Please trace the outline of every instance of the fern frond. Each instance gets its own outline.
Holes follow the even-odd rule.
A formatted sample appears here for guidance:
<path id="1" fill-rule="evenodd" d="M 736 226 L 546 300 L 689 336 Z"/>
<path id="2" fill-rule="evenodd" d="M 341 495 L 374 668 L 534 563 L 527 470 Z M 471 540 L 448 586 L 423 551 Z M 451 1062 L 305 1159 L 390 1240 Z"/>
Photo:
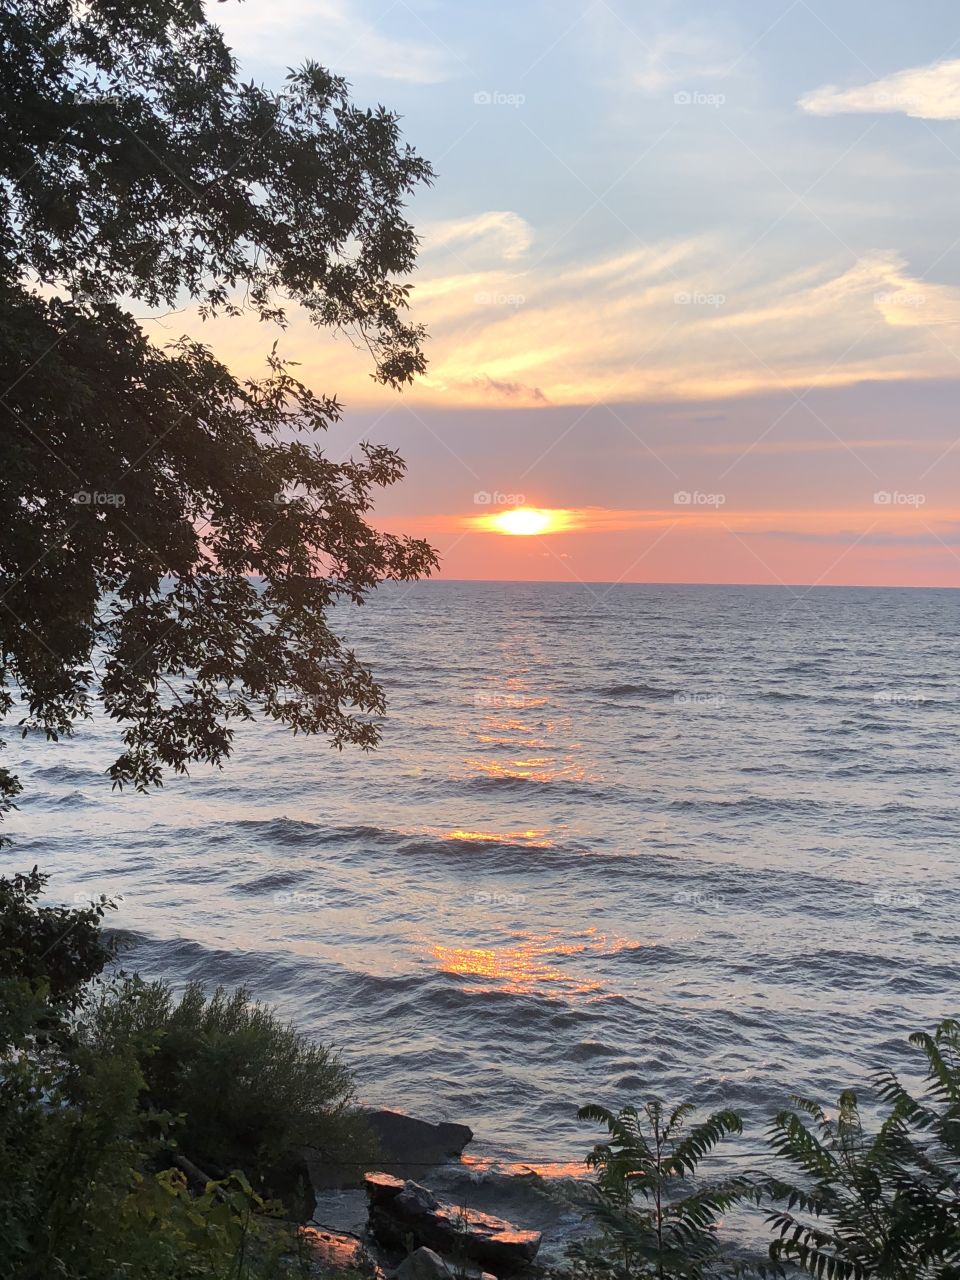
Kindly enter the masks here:
<path id="1" fill-rule="evenodd" d="M 742 1120 L 738 1114 L 731 1110 L 724 1110 L 713 1114 L 700 1124 L 694 1127 L 672 1152 L 671 1163 L 679 1173 L 693 1173 L 700 1161 L 710 1151 L 726 1136 L 743 1134 Z"/>
<path id="2" fill-rule="evenodd" d="M 818 1179 L 826 1180 L 835 1178 L 839 1170 L 838 1163 L 833 1155 L 795 1113 L 788 1111 L 780 1111 L 770 1126 L 768 1141 L 777 1154 L 796 1163 L 809 1175 Z M 816 1115 L 812 1109 L 809 1114 Z"/>

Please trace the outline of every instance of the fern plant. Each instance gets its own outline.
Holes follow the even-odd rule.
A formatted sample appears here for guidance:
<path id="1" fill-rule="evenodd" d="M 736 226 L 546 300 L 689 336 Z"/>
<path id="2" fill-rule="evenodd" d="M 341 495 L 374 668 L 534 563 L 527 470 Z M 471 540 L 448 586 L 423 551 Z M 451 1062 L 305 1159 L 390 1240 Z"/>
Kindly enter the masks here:
<path id="1" fill-rule="evenodd" d="M 892 1071 L 880 1072 L 874 1078 L 875 1091 L 889 1110 L 873 1134 L 866 1133 L 855 1092 L 843 1092 L 835 1119 L 810 1100 L 794 1098 L 796 1110 L 780 1112 L 771 1126 L 770 1140 L 775 1152 L 805 1175 L 800 1185 L 774 1179 L 767 1188 L 785 1206 L 768 1215 L 777 1237 L 769 1252 L 773 1261 L 790 1260 L 807 1273 L 830 1280 L 960 1280 L 960 1024 L 945 1020 L 932 1035 L 919 1033 L 910 1040 L 926 1057 L 926 1087 L 922 1098 L 915 1098 Z"/>
<path id="2" fill-rule="evenodd" d="M 687 1102 L 669 1111 L 656 1099 L 638 1109 L 628 1105 L 615 1114 L 603 1107 L 589 1104 L 578 1111 L 579 1119 L 605 1125 L 609 1140 L 596 1144 L 586 1162 L 597 1174 L 595 1182 L 574 1193 L 574 1199 L 599 1228 L 599 1236 L 571 1247 L 570 1254 L 580 1274 L 614 1280 L 701 1280 L 723 1257 L 717 1229 L 721 1218 L 736 1202 L 756 1196 L 754 1184 L 748 1176 L 704 1184 L 694 1181 L 699 1164 L 725 1136 L 742 1133 L 742 1118 L 732 1110 L 721 1110 L 689 1128 L 686 1123 L 696 1108 Z"/>

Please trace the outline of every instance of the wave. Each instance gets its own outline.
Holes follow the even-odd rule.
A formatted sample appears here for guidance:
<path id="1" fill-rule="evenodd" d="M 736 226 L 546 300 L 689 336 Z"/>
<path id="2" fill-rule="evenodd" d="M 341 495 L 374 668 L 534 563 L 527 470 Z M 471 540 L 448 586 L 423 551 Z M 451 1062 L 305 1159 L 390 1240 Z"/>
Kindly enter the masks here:
<path id="1" fill-rule="evenodd" d="M 594 690 L 595 694 L 601 697 L 618 698 L 639 697 L 653 699 L 664 699 L 673 698 L 678 691 L 672 688 L 666 688 L 644 684 L 624 683 L 602 686 Z"/>

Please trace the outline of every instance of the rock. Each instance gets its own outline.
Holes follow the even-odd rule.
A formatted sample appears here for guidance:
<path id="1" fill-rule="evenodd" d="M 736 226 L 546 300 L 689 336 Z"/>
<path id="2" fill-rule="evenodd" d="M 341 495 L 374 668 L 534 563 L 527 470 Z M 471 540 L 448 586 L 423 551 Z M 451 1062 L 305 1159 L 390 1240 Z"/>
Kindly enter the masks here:
<path id="1" fill-rule="evenodd" d="M 405 1181 L 386 1173 L 366 1174 L 370 1228 L 374 1238 L 387 1248 L 418 1246 L 488 1265 L 496 1275 L 508 1275 L 527 1266 L 535 1257 L 541 1242 L 541 1233 L 521 1229 L 502 1219 L 470 1209 L 443 1204 L 427 1189 L 411 1181 Z"/>
<path id="2" fill-rule="evenodd" d="M 473 1132 L 468 1126 L 449 1122 L 431 1123 L 390 1110 L 378 1110 L 365 1113 L 365 1119 L 379 1142 L 383 1164 L 389 1165 L 422 1166 L 439 1163 L 448 1158 L 460 1156 L 466 1146 L 473 1138 Z"/>
<path id="3" fill-rule="evenodd" d="M 277 1198 L 283 1203 L 288 1215 L 303 1223 L 308 1223 L 315 1213 L 317 1189 L 314 1184 L 310 1164 L 304 1156 L 290 1154 L 284 1162 L 267 1171 L 263 1189 L 269 1198 Z"/>
<path id="4" fill-rule="evenodd" d="M 482 1271 L 477 1267 L 460 1263 L 454 1265 L 429 1248 L 421 1247 L 409 1255 L 390 1275 L 390 1280 L 458 1280 L 464 1276 L 469 1280 L 498 1280 L 491 1273 Z"/>
<path id="5" fill-rule="evenodd" d="M 400 1176 L 415 1178 L 422 1176 L 424 1169 L 459 1156 L 474 1136 L 469 1126 L 446 1122 L 431 1123 L 391 1110 L 374 1110 L 361 1113 L 380 1153 L 364 1164 L 353 1151 L 342 1155 L 312 1151 L 305 1153 L 312 1187 L 317 1193 L 333 1189 L 363 1188 L 363 1176 L 367 1169 L 388 1168 Z"/>
<path id="6" fill-rule="evenodd" d="M 393 1280 L 453 1280 L 453 1272 L 447 1264 L 439 1255 L 429 1248 L 421 1247 L 406 1257 L 393 1274 Z"/>
<path id="7" fill-rule="evenodd" d="M 384 1273 L 360 1240 L 352 1235 L 309 1226 L 299 1228 L 299 1235 L 307 1256 L 310 1275 L 325 1276 L 332 1274 L 348 1274 L 352 1277 L 362 1276 L 372 1280 L 384 1280 Z"/>
<path id="8" fill-rule="evenodd" d="M 429 1213 L 439 1208 L 440 1204 L 436 1196 L 423 1186 L 409 1180 L 404 1183 L 403 1188 L 393 1201 L 394 1209 L 404 1216 L 421 1216 Z"/>

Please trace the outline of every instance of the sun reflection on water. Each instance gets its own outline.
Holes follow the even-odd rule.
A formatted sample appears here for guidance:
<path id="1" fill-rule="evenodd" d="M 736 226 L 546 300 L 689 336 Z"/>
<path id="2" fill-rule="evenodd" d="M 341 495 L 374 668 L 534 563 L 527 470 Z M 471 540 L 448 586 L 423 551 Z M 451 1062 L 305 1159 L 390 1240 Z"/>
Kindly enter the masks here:
<path id="1" fill-rule="evenodd" d="M 540 757 L 531 759 L 517 758 L 504 761 L 486 761 L 473 758 L 467 759 L 466 764 L 474 772 L 490 778 L 516 779 L 537 782 L 572 781 L 581 782 L 587 780 L 589 775 L 586 769 L 571 757 L 560 759 L 556 757 Z M 592 782 L 601 780 L 591 777 Z"/>
<path id="2" fill-rule="evenodd" d="M 621 949 L 635 944 L 621 938 L 611 939 L 592 928 L 567 938 L 558 931 L 492 946 L 450 946 L 440 943 L 432 943 L 429 949 L 440 972 L 472 980 L 470 989 L 480 992 L 493 991 L 516 994 L 538 994 L 543 996 L 598 993 L 605 988 L 582 973 L 571 972 L 563 963 L 570 958 Z"/>
<path id="3" fill-rule="evenodd" d="M 521 844 L 528 847 L 541 848 L 553 848 L 553 841 L 546 837 L 546 830 L 529 829 L 524 831 L 494 832 L 454 829 L 444 833 L 444 838 L 458 841 L 480 843 Z"/>

